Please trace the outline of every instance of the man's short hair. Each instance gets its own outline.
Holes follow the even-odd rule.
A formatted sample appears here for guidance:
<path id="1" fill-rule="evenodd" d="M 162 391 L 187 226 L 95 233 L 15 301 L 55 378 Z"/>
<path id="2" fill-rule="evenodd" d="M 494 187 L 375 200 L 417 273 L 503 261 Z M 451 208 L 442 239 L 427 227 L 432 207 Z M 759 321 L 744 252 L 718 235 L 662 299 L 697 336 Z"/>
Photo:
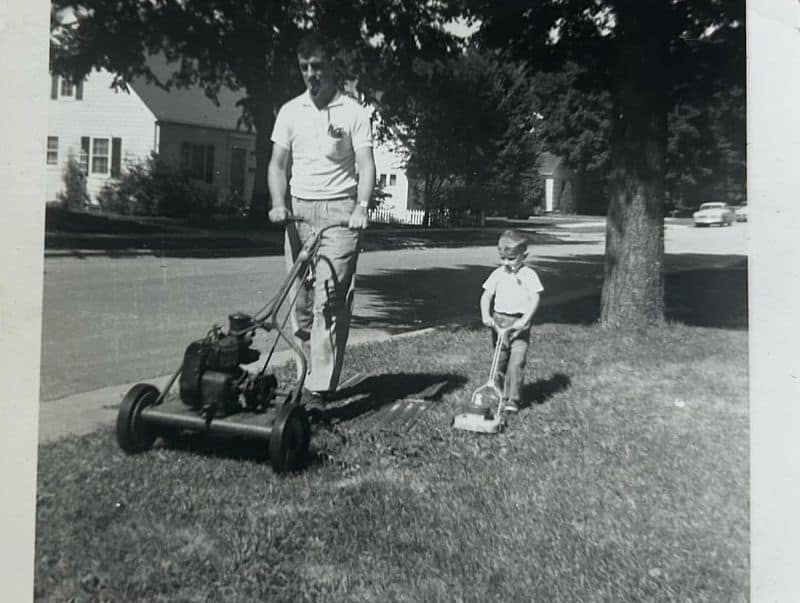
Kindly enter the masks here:
<path id="1" fill-rule="evenodd" d="M 517 255 L 526 251 L 527 249 L 527 239 L 521 232 L 515 229 L 506 229 L 500 236 L 498 242 L 498 249 L 502 252 L 512 253 Z"/>
<path id="2" fill-rule="evenodd" d="M 312 31 L 301 38 L 297 46 L 296 52 L 298 56 L 304 57 L 308 57 L 320 51 L 324 54 L 327 59 L 334 59 L 334 46 L 332 40 L 327 36 L 317 31 Z"/>

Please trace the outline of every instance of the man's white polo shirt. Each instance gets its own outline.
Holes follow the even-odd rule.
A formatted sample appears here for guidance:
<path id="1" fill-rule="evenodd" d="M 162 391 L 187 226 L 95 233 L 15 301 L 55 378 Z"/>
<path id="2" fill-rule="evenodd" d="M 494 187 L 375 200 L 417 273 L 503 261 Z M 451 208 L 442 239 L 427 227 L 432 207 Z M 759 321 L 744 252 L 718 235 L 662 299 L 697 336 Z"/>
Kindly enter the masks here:
<path id="1" fill-rule="evenodd" d="M 373 143 L 371 125 L 367 110 L 351 98 L 338 92 L 325 108 L 317 109 L 307 91 L 283 105 L 277 115 L 271 138 L 272 142 L 289 150 L 291 155 L 291 178 L 289 183 L 292 195 L 305 199 L 325 199 L 356 195 L 357 179 L 355 164 L 355 151 L 363 147 L 371 147 Z"/>

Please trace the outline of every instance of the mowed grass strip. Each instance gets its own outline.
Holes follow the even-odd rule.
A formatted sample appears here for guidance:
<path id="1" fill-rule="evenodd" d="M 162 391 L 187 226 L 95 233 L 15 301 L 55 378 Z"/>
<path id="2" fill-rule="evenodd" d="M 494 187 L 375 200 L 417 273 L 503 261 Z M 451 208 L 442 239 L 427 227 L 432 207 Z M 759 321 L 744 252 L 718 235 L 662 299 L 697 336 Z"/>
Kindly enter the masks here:
<path id="1" fill-rule="evenodd" d="M 535 328 L 527 371 L 531 404 L 511 418 L 504 434 L 485 436 L 453 431 L 449 421 L 474 388 L 485 381 L 492 350 L 485 331 L 453 330 L 350 349 L 349 370 L 414 379 L 461 375 L 462 380 L 433 403 L 409 433 L 360 430 L 358 418 L 330 427 L 317 427 L 311 443 L 316 460 L 304 473 L 279 479 L 259 455 L 223 448 L 201 451 L 159 448 L 138 456 L 126 456 L 118 450 L 111 429 L 39 448 L 35 592 L 36 600 L 187 601 L 322 600 L 327 601 L 642 601 L 647 600 L 746 601 L 748 590 L 748 455 L 747 332 L 671 326 L 624 333 L 590 327 L 545 324 Z"/>

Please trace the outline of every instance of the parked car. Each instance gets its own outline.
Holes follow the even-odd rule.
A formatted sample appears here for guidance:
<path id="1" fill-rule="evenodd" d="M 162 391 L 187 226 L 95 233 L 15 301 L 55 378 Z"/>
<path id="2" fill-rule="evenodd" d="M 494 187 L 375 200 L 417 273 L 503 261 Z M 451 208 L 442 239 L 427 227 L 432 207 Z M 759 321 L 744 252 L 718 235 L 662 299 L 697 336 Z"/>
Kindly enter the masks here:
<path id="1" fill-rule="evenodd" d="M 734 210 L 724 202 L 702 203 L 697 211 L 692 215 L 695 227 L 717 224 L 724 226 L 729 226 L 735 223 L 736 217 Z"/>
<path id="2" fill-rule="evenodd" d="M 747 206 L 745 203 L 744 205 L 738 206 L 734 208 L 735 212 L 736 222 L 748 222 L 748 217 Z"/>

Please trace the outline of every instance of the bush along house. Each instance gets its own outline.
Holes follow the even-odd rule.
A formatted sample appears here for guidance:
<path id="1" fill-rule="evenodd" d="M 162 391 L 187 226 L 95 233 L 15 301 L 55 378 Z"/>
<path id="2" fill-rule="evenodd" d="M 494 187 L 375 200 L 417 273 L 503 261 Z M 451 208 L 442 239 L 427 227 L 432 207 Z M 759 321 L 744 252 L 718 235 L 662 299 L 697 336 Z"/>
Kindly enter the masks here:
<path id="1" fill-rule="evenodd" d="M 249 199 L 252 192 L 255 169 L 255 135 L 239 125 L 242 110 L 236 104 L 244 94 L 223 88 L 219 92 L 217 105 L 207 97 L 201 87 L 173 88 L 168 92 L 161 87 L 142 78 L 128 82 L 128 91 L 112 88 L 113 74 L 104 70 L 95 70 L 84 81 L 76 82 L 52 75 L 48 118 L 46 202 L 56 201 L 65 187 L 64 176 L 70 156 L 76 161 L 84 177 L 89 204 L 96 206 L 98 193 L 109 180 L 120 176 L 131 163 L 145 161 L 155 152 L 160 160 L 199 186 L 208 189 L 222 202 L 238 199 Z M 153 56 L 148 59 L 149 66 L 160 79 L 166 80 L 174 70 L 163 57 Z"/>

